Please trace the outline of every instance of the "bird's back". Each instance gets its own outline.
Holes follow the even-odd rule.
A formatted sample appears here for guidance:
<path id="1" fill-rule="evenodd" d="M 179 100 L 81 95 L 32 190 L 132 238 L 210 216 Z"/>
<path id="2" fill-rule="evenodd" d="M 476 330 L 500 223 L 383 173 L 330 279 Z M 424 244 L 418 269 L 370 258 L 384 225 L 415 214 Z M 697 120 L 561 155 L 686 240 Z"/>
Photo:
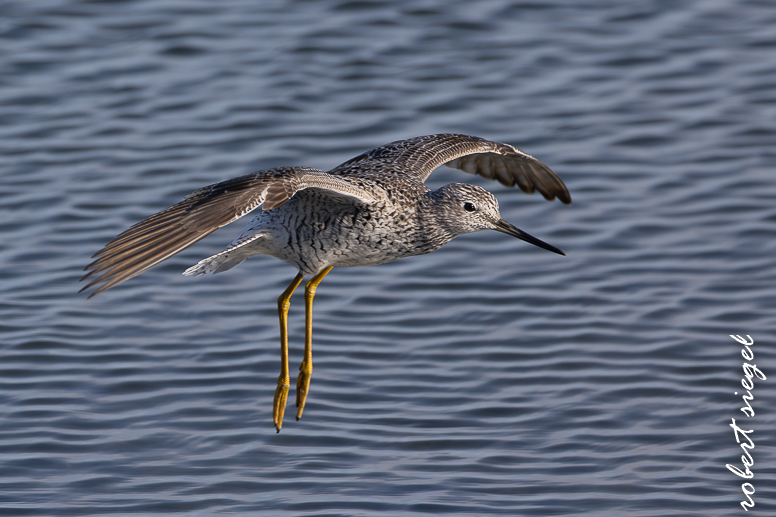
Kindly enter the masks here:
<path id="1" fill-rule="evenodd" d="M 381 264 L 404 257 L 431 252 L 448 241 L 429 229 L 434 226 L 427 220 L 430 200 L 427 195 L 429 189 L 413 178 L 400 175 L 389 179 L 385 174 L 362 171 L 347 178 L 356 183 L 362 183 L 372 189 L 382 189 L 385 194 L 379 203 L 366 204 L 343 199 L 334 199 L 330 194 L 311 189 L 301 191 L 281 207 L 259 213 L 236 240 L 237 243 L 262 231 L 267 237 L 257 241 L 254 246 L 255 252 L 271 255 L 294 265 L 306 274 L 313 274 L 329 266 L 361 266 Z"/>

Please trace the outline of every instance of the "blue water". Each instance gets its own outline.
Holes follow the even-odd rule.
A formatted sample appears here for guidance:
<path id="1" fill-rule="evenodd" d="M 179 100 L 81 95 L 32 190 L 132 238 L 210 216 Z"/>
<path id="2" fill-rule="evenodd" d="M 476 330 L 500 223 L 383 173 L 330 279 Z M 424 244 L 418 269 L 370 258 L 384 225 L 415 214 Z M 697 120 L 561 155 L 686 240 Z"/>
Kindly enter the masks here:
<path id="1" fill-rule="evenodd" d="M 156 515 L 401 516 L 742 516 L 742 480 L 724 467 L 741 461 L 730 418 L 753 430 L 754 516 L 776 511 L 776 259 L 776 6 L 767 1 L 345 1 L 132 1 L 16 0 L 0 5 L 0 430 L 0 514 L 26 516 Z M 437 132 L 467 133 L 516 145 L 544 161 L 565 180 L 575 202 L 569 207 L 444 168 L 430 178 L 432 189 L 452 181 L 476 182 L 498 195 L 505 219 L 568 252 L 565 259 L 492 231 L 464 236 L 433 254 L 369 268 L 334 269 L 315 297 L 314 376 L 303 420 L 294 422 L 291 408 L 281 434 L 273 432 L 271 407 L 279 366 L 276 300 L 296 271 L 272 257 L 256 257 L 224 275 L 188 278 L 179 273 L 229 243 L 244 223 L 232 224 L 162 265 L 90 301 L 75 292 L 88 257 L 119 232 L 203 185 L 281 164 L 327 168 L 388 141 Z M 741 413 L 742 348 L 728 334 L 752 335 L 755 362 L 768 380 L 755 379 L 754 418 Z M 290 327 L 292 369 L 302 359 L 303 311 L 300 295 L 292 299 Z"/>

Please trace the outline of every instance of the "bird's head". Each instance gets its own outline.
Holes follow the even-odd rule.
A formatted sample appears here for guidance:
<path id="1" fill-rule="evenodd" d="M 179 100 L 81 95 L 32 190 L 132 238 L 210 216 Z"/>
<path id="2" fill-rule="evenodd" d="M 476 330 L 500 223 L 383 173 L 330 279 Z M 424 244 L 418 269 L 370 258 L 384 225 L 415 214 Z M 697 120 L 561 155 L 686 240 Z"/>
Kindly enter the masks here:
<path id="1" fill-rule="evenodd" d="M 566 255 L 561 250 L 530 235 L 501 218 L 498 202 L 493 194 L 476 185 L 461 183 L 453 183 L 444 186 L 431 194 L 435 198 L 437 207 L 436 213 L 437 219 L 449 232 L 455 236 L 482 230 L 495 230 L 512 236 L 547 250 L 562 255 Z"/>

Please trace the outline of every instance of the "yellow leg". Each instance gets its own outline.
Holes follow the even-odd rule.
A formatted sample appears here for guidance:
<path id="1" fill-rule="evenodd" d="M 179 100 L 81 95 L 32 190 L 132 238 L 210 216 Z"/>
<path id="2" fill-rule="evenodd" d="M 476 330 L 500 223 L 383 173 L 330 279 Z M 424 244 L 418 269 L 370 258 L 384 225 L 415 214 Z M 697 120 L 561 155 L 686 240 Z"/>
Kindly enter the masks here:
<path id="1" fill-rule="evenodd" d="M 287 326 L 288 312 L 290 304 L 290 297 L 303 280 L 304 276 L 299 272 L 278 299 L 278 309 L 280 324 L 281 366 L 281 371 L 275 393 L 273 407 L 273 416 L 274 422 L 277 432 L 280 432 L 286 405 L 288 392 L 290 385 L 288 354 L 288 337 Z"/>
<path id="2" fill-rule="evenodd" d="M 297 410 L 296 419 L 299 420 L 302 415 L 308 394 L 312 371 L 312 309 L 313 301 L 318 285 L 323 279 L 334 267 L 328 267 L 315 275 L 306 285 L 305 290 L 305 339 L 304 358 L 299 368 L 300 372 L 297 379 L 297 385 L 296 402 Z"/>

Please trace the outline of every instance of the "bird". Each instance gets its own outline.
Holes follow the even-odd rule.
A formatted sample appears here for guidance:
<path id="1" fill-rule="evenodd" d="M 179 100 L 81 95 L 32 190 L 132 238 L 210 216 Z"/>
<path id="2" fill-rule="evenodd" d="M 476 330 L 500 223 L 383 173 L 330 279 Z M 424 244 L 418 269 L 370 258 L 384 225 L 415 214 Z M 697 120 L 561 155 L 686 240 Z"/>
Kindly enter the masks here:
<path id="1" fill-rule="evenodd" d="M 312 306 L 318 285 L 334 267 L 379 265 L 401 258 L 431 253 L 461 234 L 493 229 L 562 256 L 565 252 L 525 232 L 501 218 L 496 197 L 484 188 L 468 183 L 451 183 L 433 191 L 424 185 L 428 176 L 441 165 L 517 187 L 526 193 L 540 192 L 546 200 L 571 204 L 571 197 L 562 180 L 542 162 L 513 146 L 463 134 L 436 134 L 395 141 L 358 155 L 326 172 L 311 167 L 285 166 L 263 170 L 205 186 L 184 197 L 182 201 L 131 226 L 94 254 L 81 281 L 91 280 L 81 291 L 96 287 L 89 298 L 138 275 L 177 254 L 227 224 L 262 207 L 228 248 L 195 264 L 182 274 L 190 276 L 227 271 L 253 255 L 271 255 L 297 268 L 297 274 L 278 299 L 281 355 L 281 369 L 273 401 L 273 423 L 278 433 L 282 427 L 290 384 L 287 322 L 291 296 L 306 277 L 310 277 L 305 286 L 305 334 L 304 353 L 296 384 L 296 420 L 300 419 L 305 407 L 312 374 Z"/>

